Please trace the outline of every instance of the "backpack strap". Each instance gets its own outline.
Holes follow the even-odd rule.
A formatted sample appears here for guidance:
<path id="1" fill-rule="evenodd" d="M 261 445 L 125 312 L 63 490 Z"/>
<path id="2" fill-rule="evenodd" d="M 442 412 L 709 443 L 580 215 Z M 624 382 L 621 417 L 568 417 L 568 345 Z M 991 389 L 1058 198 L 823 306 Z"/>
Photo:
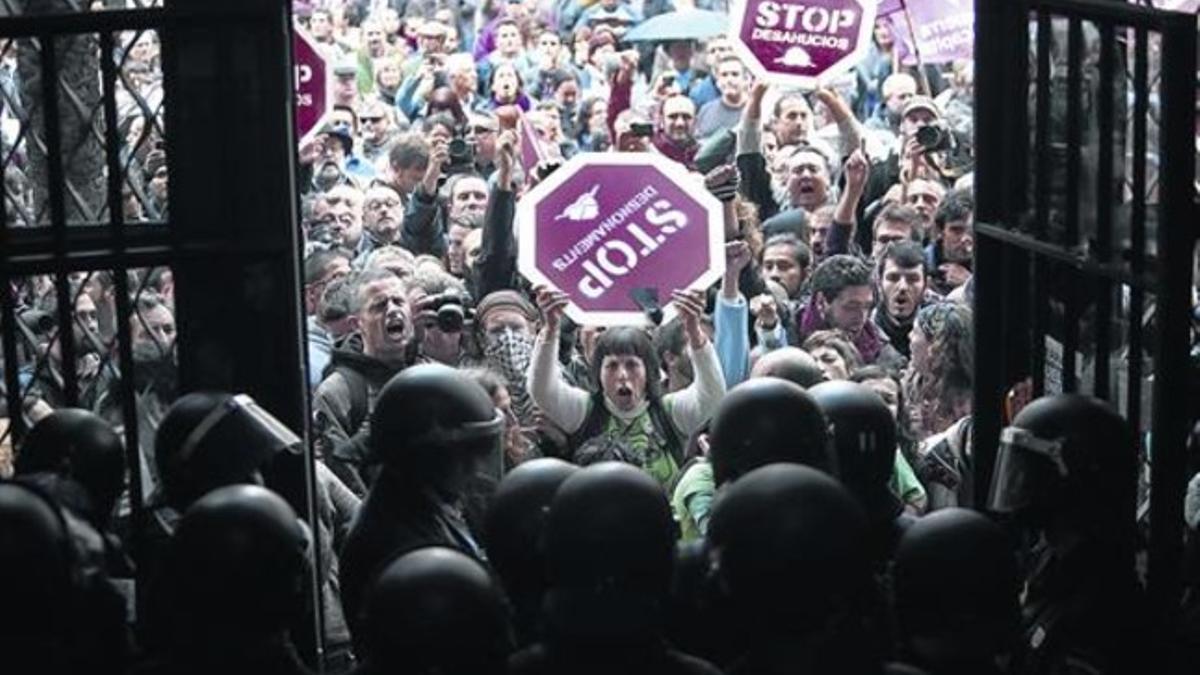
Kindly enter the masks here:
<path id="1" fill-rule="evenodd" d="M 350 399 L 349 425 L 351 433 L 358 431 L 366 421 L 370 411 L 369 394 L 369 384 L 365 376 L 354 369 L 342 364 L 338 364 L 332 367 L 332 371 L 340 374 L 347 383 Z"/>
<path id="2" fill-rule="evenodd" d="M 662 403 L 661 399 L 656 398 L 651 401 L 648 410 L 653 425 L 666 443 L 665 449 L 673 459 L 676 467 L 684 466 L 683 444 L 677 429 L 668 412 Z"/>

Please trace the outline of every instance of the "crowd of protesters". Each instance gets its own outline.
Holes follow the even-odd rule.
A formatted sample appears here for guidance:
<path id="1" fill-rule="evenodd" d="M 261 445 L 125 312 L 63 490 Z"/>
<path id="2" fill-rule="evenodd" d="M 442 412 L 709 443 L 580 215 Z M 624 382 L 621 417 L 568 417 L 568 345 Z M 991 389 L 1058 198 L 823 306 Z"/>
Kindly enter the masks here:
<path id="1" fill-rule="evenodd" d="M 25 538 L 3 538 L 2 571 L 39 569 L 38 582 L 17 590 L 14 608 L 70 602 L 3 625 L 0 642 L 52 673 L 144 662 L 143 672 L 306 672 L 293 647 L 321 616 L 324 672 L 988 673 L 1130 672 L 1150 637 L 1133 564 L 1134 435 L 1110 409 L 1085 397 L 1051 397 L 1031 403 L 1004 440 L 1013 456 L 992 486 L 973 484 L 971 433 L 975 347 L 973 312 L 972 63 L 905 66 L 887 18 L 877 21 L 869 53 L 850 75 L 809 93 L 757 81 L 722 34 L 696 40 L 626 42 L 622 36 L 647 18 L 677 9 L 668 3 L 595 0 L 417 3 L 297 0 L 294 15 L 330 63 L 334 104 L 322 126 L 298 147 L 308 371 L 313 407 L 315 537 L 295 520 L 309 506 L 286 475 L 298 441 L 245 396 L 175 392 L 173 284 L 168 268 L 134 273 L 133 351 L 146 493 L 154 511 L 135 547 L 122 490 L 119 398 L 114 391 L 115 279 L 103 272 L 71 277 L 81 412 L 64 410 L 54 282 L 37 276 L 18 284 L 29 356 L 21 375 L 34 431 L 14 458 L 0 454 L 0 475 L 16 471 L 17 482 L 0 482 L 0 516 Z M 578 325 L 563 315 L 568 296 L 517 274 L 516 205 L 527 191 L 578 153 L 653 152 L 680 164 L 724 206 L 726 273 L 711 289 L 667 289 L 676 319 L 625 328 Z M 130 174 L 125 218 L 153 221 L 167 217 L 167 172 L 158 117 L 157 44 L 149 33 L 128 45 L 129 95 L 117 103 Z M 1164 673 L 1198 654 L 1194 630 L 1161 652 Z M 321 569 L 320 607 L 304 605 L 312 564 Z M 986 493 L 1005 526 L 970 511 Z M 16 646 L 22 638 L 67 648 L 58 655 Z M 1057 471 L 1016 468 L 1024 451 Z M 58 590 L 58 566 L 88 570 Z M 87 540 L 66 560 L 53 548 L 64 540 Z M 29 190 L 12 171 L 9 193 Z M 727 12 L 720 0 L 696 8 Z"/>

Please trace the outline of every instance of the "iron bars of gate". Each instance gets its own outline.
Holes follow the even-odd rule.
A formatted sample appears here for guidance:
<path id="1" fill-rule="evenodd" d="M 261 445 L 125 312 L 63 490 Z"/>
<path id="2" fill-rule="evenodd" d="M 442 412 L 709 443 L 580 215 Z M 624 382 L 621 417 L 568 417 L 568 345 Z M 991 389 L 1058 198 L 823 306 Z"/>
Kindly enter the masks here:
<path id="1" fill-rule="evenodd" d="M 1015 385 L 1026 384 L 1035 396 L 1063 391 L 1089 393 L 1113 403 L 1139 432 L 1141 467 L 1149 466 L 1149 481 L 1142 480 L 1137 518 L 1148 527 L 1148 580 L 1151 597 L 1162 617 L 1177 598 L 1182 541 L 1185 447 L 1196 394 L 1189 391 L 1189 296 L 1197 221 L 1193 138 L 1196 82 L 1196 17 L 1118 2 L 1094 0 L 978 0 L 976 26 L 976 306 L 977 363 L 975 405 L 974 477 L 979 500 L 987 497 L 999 435 Z"/>

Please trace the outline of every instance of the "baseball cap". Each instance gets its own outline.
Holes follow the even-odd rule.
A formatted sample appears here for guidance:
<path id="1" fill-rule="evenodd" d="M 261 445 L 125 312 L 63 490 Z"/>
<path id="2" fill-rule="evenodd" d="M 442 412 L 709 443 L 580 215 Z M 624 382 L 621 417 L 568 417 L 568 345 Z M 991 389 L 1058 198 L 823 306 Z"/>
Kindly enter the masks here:
<path id="1" fill-rule="evenodd" d="M 912 97 L 907 101 L 902 109 L 901 118 L 905 117 L 918 110 L 927 110 L 935 116 L 940 118 L 942 114 L 939 108 L 933 99 L 927 96 L 922 96 L 918 95 Z"/>

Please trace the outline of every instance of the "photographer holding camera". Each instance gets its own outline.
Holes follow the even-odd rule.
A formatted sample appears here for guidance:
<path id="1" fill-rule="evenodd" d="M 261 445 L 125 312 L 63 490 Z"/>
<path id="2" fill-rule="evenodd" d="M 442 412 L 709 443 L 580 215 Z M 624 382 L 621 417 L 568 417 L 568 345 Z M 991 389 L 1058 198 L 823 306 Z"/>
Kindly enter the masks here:
<path id="1" fill-rule="evenodd" d="M 430 145 L 428 165 L 408 204 L 401 230 L 401 245 L 416 255 L 427 254 L 442 258 L 446 256 L 448 223 L 457 219 L 481 219 L 485 211 L 489 192 L 486 181 L 474 172 L 474 140 L 450 114 L 439 114 L 426 118 L 423 129 Z"/>

